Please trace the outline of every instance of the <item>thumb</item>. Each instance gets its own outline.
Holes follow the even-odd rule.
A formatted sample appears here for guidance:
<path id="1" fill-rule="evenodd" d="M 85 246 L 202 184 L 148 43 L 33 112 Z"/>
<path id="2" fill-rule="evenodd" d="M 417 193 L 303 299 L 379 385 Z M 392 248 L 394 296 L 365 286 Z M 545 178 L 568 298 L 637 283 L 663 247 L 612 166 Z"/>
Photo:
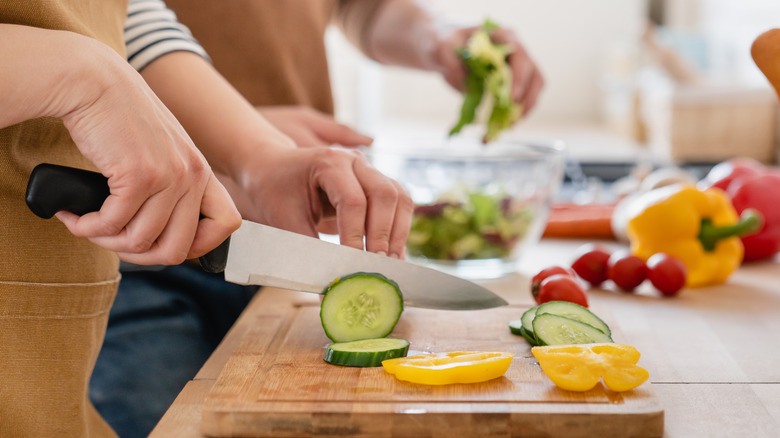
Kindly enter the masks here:
<path id="1" fill-rule="evenodd" d="M 187 258 L 194 258 L 199 257 L 218 246 L 241 225 L 241 217 L 236 207 L 225 188 L 212 174 L 204 192 L 201 202 L 201 213 L 203 217 L 198 223 L 194 239 L 189 251 Z"/>
<path id="2" fill-rule="evenodd" d="M 373 138 L 358 132 L 345 125 L 338 123 L 332 119 L 328 119 L 316 124 L 313 128 L 316 135 L 323 141 L 328 144 L 337 144 L 343 146 L 367 146 L 373 143 Z"/>

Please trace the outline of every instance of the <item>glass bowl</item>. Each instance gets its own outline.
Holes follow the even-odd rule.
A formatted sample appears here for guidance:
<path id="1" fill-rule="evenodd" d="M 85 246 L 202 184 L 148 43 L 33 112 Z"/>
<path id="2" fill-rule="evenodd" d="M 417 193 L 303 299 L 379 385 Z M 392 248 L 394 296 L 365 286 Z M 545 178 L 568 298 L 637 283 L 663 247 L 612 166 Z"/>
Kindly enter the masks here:
<path id="1" fill-rule="evenodd" d="M 410 235 L 407 242 L 407 259 L 468 279 L 484 279 L 497 278 L 516 271 L 518 259 L 541 238 L 551 206 L 563 180 L 564 162 L 564 147 L 561 141 L 499 141 L 484 145 L 476 139 L 468 141 L 414 142 L 376 145 L 363 151 L 378 170 L 399 182 L 409 193 L 416 205 Z"/>

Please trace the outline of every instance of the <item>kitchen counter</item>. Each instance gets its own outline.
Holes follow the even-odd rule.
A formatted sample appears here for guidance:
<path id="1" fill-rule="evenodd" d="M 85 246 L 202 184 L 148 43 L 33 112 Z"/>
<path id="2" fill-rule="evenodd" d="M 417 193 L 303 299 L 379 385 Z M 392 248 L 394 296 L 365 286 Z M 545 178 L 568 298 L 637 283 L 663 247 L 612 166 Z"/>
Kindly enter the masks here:
<path id="1" fill-rule="evenodd" d="M 639 364 L 650 371 L 650 385 L 664 411 L 664 437 L 775 437 L 780 429 L 780 299 L 780 258 L 745 266 L 729 278 L 728 284 L 715 287 L 683 290 L 677 298 L 661 298 L 649 284 L 643 284 L 634 295 L 606 289 L 591 290 L 589 297 L 591 305 L 616 331 L 615 341 L 633 344 L 642 354 Z M 204 400 L 245 333 L 256 324 L 260 313 L 268 315 L 294 297 L 298 300 L 318 300 L 315 295 L 265 288 L 256 296 L 220 345 L 192 381 L 188 383 L 152 433 L 150 437 L 201 437 L 201 410 Z M 520 274 L 484 282 L 486 286 L 504 297 L 512 304 L 531 306 L 533 302 L 528 290 L 528 278 L 543 267 L 568 262 L 582 241 L 545 239 L 520 264 Z M 615 249 L 620 244 L 609 242 Z"/>

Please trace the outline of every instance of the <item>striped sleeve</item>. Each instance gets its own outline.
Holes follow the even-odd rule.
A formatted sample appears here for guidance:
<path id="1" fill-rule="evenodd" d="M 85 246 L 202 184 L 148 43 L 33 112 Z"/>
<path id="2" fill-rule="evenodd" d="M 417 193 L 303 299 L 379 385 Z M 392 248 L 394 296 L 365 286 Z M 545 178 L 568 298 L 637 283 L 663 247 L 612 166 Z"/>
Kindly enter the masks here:
<path id="1" fill-rule="evenodd" d="M 128 14 L 124 32 L 128 61 L 136 70 L 140 71 L 156 59 L 171 52 L 184 51 L 195 53 L 210 61 L 206 52 L 195 39 L 187 27 L 177 21 L 175 13 L 166 6 L 163 0 L 129 0 Z"/>

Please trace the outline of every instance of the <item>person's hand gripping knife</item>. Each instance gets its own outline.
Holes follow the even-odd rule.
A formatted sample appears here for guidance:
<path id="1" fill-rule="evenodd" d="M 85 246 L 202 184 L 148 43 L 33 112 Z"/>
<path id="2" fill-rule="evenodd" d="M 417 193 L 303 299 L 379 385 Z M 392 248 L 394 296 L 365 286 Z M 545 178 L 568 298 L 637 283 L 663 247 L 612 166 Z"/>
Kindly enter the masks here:
<path id="1" fill-rule="evenodd" d="M 226 239 L 240 224 L 240 216 L 233 202 L 183 128 L 137 73 L 115 52 L 95 40 L 69 32 L 54 31 L 15 25 L 1 25 L 0 40 L 10 44 L 0 44 L 0 58 L 20 61 L 0 63 L 0 128 L 38 117 L 61 118 L 80 152 L 108 179 L 110 194 L 99 211 L 80 216 L 60 211 L 57 216 L 74 235 L 84 237 L 102 247 L 116 252 L 122 260 L 139 264 L 174 264 L 203 255 Z"/>

